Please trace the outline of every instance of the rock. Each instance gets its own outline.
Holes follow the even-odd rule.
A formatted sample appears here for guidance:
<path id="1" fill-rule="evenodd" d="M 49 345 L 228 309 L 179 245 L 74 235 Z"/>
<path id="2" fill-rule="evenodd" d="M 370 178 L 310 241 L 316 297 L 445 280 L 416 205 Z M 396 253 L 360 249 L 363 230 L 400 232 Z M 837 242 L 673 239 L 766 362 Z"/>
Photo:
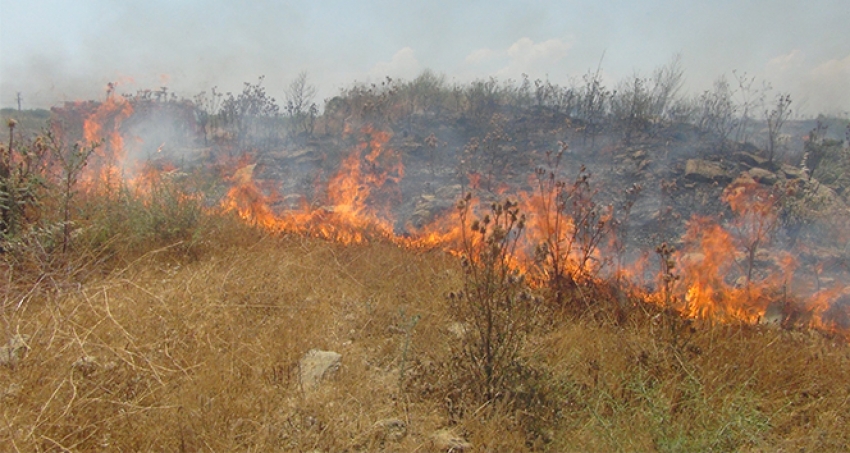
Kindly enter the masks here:
<path id="1" fill-rule="evenodd" d="M 335 373 L 339 368 L 341 361 L 341 354 L 335 352 L 313 349 L 306 353 L 299 363 L 302 389 L 307 390 L 312 390 L 318 387 L 321 382 Z"/>
<path id="2" fill-rule="evenodd" d="M 431 438 L 434 450 L 436 451 L 449 452 L 458 452 L 470 450 L 472 449 L 472 445 L 464 439 L 456 434 L 451 429 L 443 429 L 432 434 Z"/>
<path id="3" fill-rule="evenodd" d="M 841 198 L 835 190 L 826 185 L 821 183 L 815 179 L 810 186 L 814 196 L 823 207 L 823 209 L 830 210 L 837 210 L 842 209 L 843 205 Z"/>
<path id="4" fill-rule="evenodd" d="M 734 156 L 738 161 L 751 167 L 763 167 L 767 165 L 769 159 L 747 152 L 739 152 L 734 154 Z"/>
<path id="5" fill-rule="evenodd" d="M 438 195 L 421 195 L 419 200 L 415 204 L 413 213 L 410 217 L 410 224 L 416 228 L 421 228 L 431 223 L 443 213 L 454 206 L 456 202 L 455 197 L 446 197 L 442 198 Z M 442 190 L 439 188 L 438 193 Z"/>
<path id="6" fill-rule="evenodd" d="M 805 179 L 807 176 L 803 170 L 799 168 L 790 165 L 784 164 L 780 167 L 780 171 L 784 174 L 787 179 Z"/>
<path id="7" fill-rule="evenodd" d="M 463 339 L 467 334 L 469 329 L 465 324 L 458 322 L 452 322 L 448 327 L 448 332 L 453 336 L 458 339 Z"/>
<path id="8" fill-rule="evenodd" d="M 13 383 L 8 386 L 8 388 L 3 392 L 2 397 L 5 398 L 14 398 L 18 397 L 21 393 L 23 388 L 21 384 Z"/>
<path id="9" fill-rule="evenodd" d="M 26 343 L 29 339 L 29 336 L 17 334 L 9 339 L 6 345 L 0 347 L 0 365 L 3 365 L 13 367 L 17 365 L 29 349 Z"/>
<path id="10" fill-rule="evenodd" d="M 756 167 L 752 168 L 747 172 L 753 179 L 762 184 L 772 186 L 779 180 L 776 174 L 765 169 Z"/>
<path id="11" fill-rule="evenodd" d="M 96 358 L 92 356 L 84 356 L 77 360 L 72 364 L 72 368 L 76 371 L 80 372 L 84 376 L 88 376 L 96 371 L 98 367 L 98 364 Z"/>
<path id="12" fill-rule="evenodd" d="M 443 200 L 448 200 L 452 203 L 456 202 L 462 195 L 462 187 L 458 184 L 453 185 L 447 185 L 437 188 L 435 193 L 437 198 Z"/>
<path id="13" fill-rule="evenodd" d="M 767 306 L 764 314 L 759 318 L 759 324 L 777 326 L 782 324 L 785 320 L 786 314 L 785 316 L 784 304 L 781 302 L 773 302 Z"/>
<path id="14" fill-rule="evenodd" d="M 397 442 L 404 438 L 407 433 L 406 423 L 399 419 L 384 419 L 386 420 L 381 420 L 375 423 L 376 430 L 380 432 L 380 437 L 386 440 Z"/>
<path id="15" fill-rule="evenodd" d="M 690 159 L 686 161 L 685 172 L 685 177 L 696 182 L 728 182 L 732 179 L 728 173 L 723 169 L 719 163 L 700 159 Z"/>

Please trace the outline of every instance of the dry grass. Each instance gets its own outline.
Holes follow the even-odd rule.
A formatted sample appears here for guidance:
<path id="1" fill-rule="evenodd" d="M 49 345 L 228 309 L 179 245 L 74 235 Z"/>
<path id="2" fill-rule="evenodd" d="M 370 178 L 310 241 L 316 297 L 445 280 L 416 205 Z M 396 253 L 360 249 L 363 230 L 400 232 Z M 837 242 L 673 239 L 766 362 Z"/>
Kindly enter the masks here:
<path id="1" fill-rule="evenodd" d="M 80 286 L 60 285 L 48 291 L 30 291 L 23 285 L 7 292 L 2 314 L 3 342 L 17 334 L 27 335 L 29 351 L 17 365 L 0 367 L 0 451 L 437 451 L 432 435 L 446 427 L 481 451 L 847 451 L 850 447 L 850 347 L 817 334 L 744 326 L 696 326 L 682 339 L 672 342 L 662 314 L 637 309 L 618 323 L 578 318 L 541 321 L 521 352 L 528 380 L 515 384 L 533 399 L 526 402 L 500 401 L 475 407 L 454 393 L 459 384 L 453 365 L 452 346 L 457 340 L 443 295 L 462 286 L 456 260 L 438 253 L 412 252 L 381 244 L 347 247 L 295 237 L 276 238 L 247 233 L 236 241 L 231 230 L 226 244 L 189 256 L 168 248 L 142 256 L 99 277 L 95 272 Z M 343 355 L 340 372 L 314 392 L 304 392 L 298 381 L 298 359 L 311 348 L 334 350 Z"/>

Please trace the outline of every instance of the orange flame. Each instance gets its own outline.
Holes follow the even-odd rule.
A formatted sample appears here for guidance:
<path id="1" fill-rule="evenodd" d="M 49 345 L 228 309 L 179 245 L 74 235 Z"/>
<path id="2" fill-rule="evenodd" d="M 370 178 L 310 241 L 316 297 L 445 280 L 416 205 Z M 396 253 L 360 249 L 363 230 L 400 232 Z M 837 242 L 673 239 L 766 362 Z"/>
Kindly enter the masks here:
<path id="1" fill-rule="evenodd" d="M 276 191 L 264 186 L 256 179 L 258 168 L 248 157 L 237 163 L 229 179 L 231 187 L 222 203 L 222 208 L 253 224 L 274 231 L 300 234 L 351 244 L 382 240 L 413 248 L 443 248 L 453 253 L 460 253 L 464 235 L 459 209 L 451 209 L 422 228 L 407 227 L 409 235 L 396 235 L 392 208 L 401 202 L 400 185 L 405 172 L 400 153 L 388 146 L 391 135 L 367 125 L 357 132 L 363 139 L 342 161 L 338 170 L 319 191 L 321 203 L 311 205 L 304 199 L 298 208 L 280 211 L 272 208 L 280 198 Z M 797 262 L 791 255 L 768 250 L 771 234 L 778 222 L 778 197 L 773 190 L 743 176 L 728 186 L 721 196 L 735 216 L 722 224 L 707 218 L 693 217 L 683 238 L 684 249 L 673 256 L 680 279 L 669 288 L 676 297 L 663 297 L 660 289 L 643 293 L 647 300 L 673 304 L 684 316 L 721 322 L 740 321 L 750 323 L 759 322 L 792 282 Z M 532 186 L 540 184 L 533 193 L 519 192 L 515 198 L 527 219 L 520 243 L 510 262 L 532 276 L 531 281 L 540 285 L 564 275 L 580 282 L 584 275 L 596 275 L 604 261 L 598 247 L 587 257 L 577 245 L 585 219 L 573 219 L 563 205 L 569 186 L 532 180 Z M 133 112 L 131 104 L 122 97 L 113 96 L 93 110 L 84 122 L 84 138 L 87 143 L 102 142 L 95 165 L 90 165 L 88 179 L 91 184 L 117 182 L 119 165 L 125 156 L 120 126 Z M 815 294 L 806 305 L 808 324 L 820 329 L 846 334 L 850 328 L 850 298 L 845 287 L 838 285 Z M 134 181 L 137 190 L 150 190 L 164 174 L 174 170 L 172 166 L 145 167 Z M 619 277 L 642 279 L 648 257 L 626 269 L 618 269 Z M 756 257 L 770 262 L 768 272 L 757 275 L 753 270 Z M 473 216 L 483 211 L 482 202 L 474 197 L 466 201 Z M 541 246 L 552 256 L 562 257 L 558 263 L 540 257 Z M 611 211 L 602 210 L 593 221 L 610 221 Z M 480 184 L 480 175 L 470 174 L 469 179 L 472 188 Z"/>
<path id="2" fill-rule="evenodd" d="M 121 123 L 133 114 L 133 108 L 130 102 L 119 96 L 110 96 L 106 101 L 98 105 L 93 112 L 86 117 L 83 123 L 83 138 L 86 145 L 99 144 L 82 180 L 85 187 L 94 188 L 96 184 L 102 184 L 108 190 L 120 182 L 120 165 L 125 155 L 124 140 L 120 132 Z"/>
<path id="3" fill-rule="evenodd" d="M 405 172 L 400 155 L 395 151 L 385 146 L 390 137 L 389 133 L 377 131 L 370 127 L 361 129 L 364 139 L 343 162 L 338 173 L 329 180 L 327 191 L 328 205 L 310 208 L 305 201 L 300 208 L 277 215 L 273 213 L 269 206 L 270 197 L 264 194 L 257 186 L 253 176 L 255 165 L 246 165 L 237 170 L 231 180 L 235 183 L 224 203 L 226 210 L 234 210 L 244 219 L 273 230 L 297 233 L 347 243 L 362 243 L 375 238 L 395 239 L 391 209 L 394 202 L 400 201 L 400 191 L 398 186 Z"/>

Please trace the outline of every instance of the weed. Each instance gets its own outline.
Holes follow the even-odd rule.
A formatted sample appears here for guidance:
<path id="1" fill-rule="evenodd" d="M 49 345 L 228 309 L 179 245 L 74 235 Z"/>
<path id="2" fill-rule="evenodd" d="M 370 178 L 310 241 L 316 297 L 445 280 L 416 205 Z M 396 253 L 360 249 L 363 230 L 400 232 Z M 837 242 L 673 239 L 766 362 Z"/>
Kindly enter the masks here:
<path id="1" fill-rule="evenodd" d="M 511 389 L 511 375 L 530 323 L 534 305 L 530 294 L 526 291 L 524 277 L 516 267 L 514 259 L 519 236 L 525 226 L 525 217 L 519 213 L 515 202 L 492 203 L 489 214 L 480 219 L 471 219 L 469 202 L 472 197 L 468 194 L 459 204 L 463 251 L 462 264 L 464 276 L 463 290 L 449 294 L 450 308 L 455 317 L 464 327 L 465 333 L 458 348 L 458 353 L 462 359 L 459 363 L 468 377 L 468 385 L 478 401 L 484 403 L 507 396 Z"/>

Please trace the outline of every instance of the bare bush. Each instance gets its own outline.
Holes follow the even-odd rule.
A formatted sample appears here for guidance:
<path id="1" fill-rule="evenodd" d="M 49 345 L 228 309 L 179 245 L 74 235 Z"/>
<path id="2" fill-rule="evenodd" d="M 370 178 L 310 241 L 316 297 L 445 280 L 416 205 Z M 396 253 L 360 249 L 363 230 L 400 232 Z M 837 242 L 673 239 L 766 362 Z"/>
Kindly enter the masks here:
<path id="1" fill-rule="evenodd" d="M 531 202 L 533 212 L 533 228 L 529 229 L 535 246 L 534 259 L 536 277 L 552 291 L 556 305 L 560 305 L 566 300 L 567 292 L 594 277 L 602 266 L 597 254 L 601 243 L 611 231 L 613 210 L 611 206 L 598 206 L 594 200 L 596 192 L 589 184 L 590 175 L 583 166 L 572 183 L 565 182 L 559 175 L 560 160 L 567 147 L 563 142 L 559 151 L 547 153 L 547 164 L 536 171 L 537 184 L 536 193 Z"/>
<path id="2" fill-rule="evenodd" d="M 768 160 L 771 164 L 774 160 L 777 150 L 781 147 L 783 143 L 781 135 L 783 127 L 789 118 L 792 112 L 790 106 L 792 102 L 790 95 L 786 93 L 777 95 L 776 103 L 772 109 L 765 112 L 767 127 L 767 140 L 766 147 Z"/>
<path id="3" fill-rule="evenodd" d="M 260 77 L 257 84 L 245 83 L 242 92 L 235 96 L 231 93 L 227 94 L 222 104 L 220 113 L 223 125 L 230 130 L 236 145 L 240 147 L 260 145 L 263 150 L 268 150 L 275 142 L 277 138 L 277 119 L 279 115 L 279 107 L 274 98 L 270 97 L 262 85 L 264 77 Z"/>
<path id="4" fill-rule="evenodd" d="M 468 376 L 471 390 L 479 401 L 488 402 L 505 396 L 510 392 L 511 372 L 514 368 L 529 325 L 533 306 L 531 297 L 527 291 L 523 276 L 517 269 L 514 262 L 519 236 L 525 226 L 525 217 L 519 213 L 516 202 L 492 203 L 489 214 L 480 219 L 471 219 L 471 195 L 467 195 L 458 205 L 462 230 L 463 290 L 449 294 L 450 308 L 455 317 L 464 327 L 465 333 L 458 348 L 458 353 L 462 359 L 459 364 Z"/>
<path id="5" fill-rule="evenodd" d="M 290 84 L 286 92 L 286 102 L 285 109 L 289 122 L 288 124 L 290 135 L 294 137 L 300 135 L 312 136 L 314 130 L 316 118 L 318 114 L 318 108 L 314 100 L 316 93 L 316 88 L 307 83 L 307 72 L 301 72 Z"/>
<path id="6" fill-rule="evenodd" d="M 697 98 L 697 110 L 695 120 L 696 126 L 705 134 L 712 134 L 719 144 L 723 144 L 738 125 L 737 113 L 738 108 L 733 98 L 733 91 L 725 77 L 719 77 L 714 83 L 712 90 L 706 91 Z"/>

